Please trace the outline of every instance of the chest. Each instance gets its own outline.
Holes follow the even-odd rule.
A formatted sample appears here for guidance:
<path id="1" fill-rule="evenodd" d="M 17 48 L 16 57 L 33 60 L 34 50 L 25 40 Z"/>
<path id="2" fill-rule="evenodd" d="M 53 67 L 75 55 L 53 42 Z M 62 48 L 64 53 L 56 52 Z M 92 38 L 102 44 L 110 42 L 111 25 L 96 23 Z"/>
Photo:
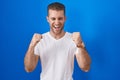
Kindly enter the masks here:
<path id="1" fill-rule="evenodd" d="M 70 52 L 72 47 L 72 41 L 69 39 L 65 40 L 67 39 L 62 39 L 64 40 L 43 40 L 43 42 L 41 42 L 41 46 L 42 48 L 41 53 L 41 57 L 45 59 L 53 58 L 58 57 L 56 58 L 61 58 L 65 57 L 66 58 L 69 54 L 70 56 Z"/>

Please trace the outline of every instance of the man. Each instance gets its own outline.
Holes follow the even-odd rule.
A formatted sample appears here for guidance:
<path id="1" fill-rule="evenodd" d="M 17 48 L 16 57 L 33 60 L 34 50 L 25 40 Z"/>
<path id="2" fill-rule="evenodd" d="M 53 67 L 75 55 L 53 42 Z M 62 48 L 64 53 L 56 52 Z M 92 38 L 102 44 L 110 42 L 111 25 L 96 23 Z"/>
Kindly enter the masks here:
<path id="1" fill-rule="evenodd" d="M 79 32 L 75 32 L 71 34 L 72 33 L 66 32 L 64 30 L 64 24 L 66 19 L 65 14 L 65 7 L 63 4 L 56 2 L 48 5 L 48 13 L 47 20 L 50 26 L 50 31 L 45 33 L 41 35 L 36 33 L 34 34 L 30 44 L 24 60 L 25 68 L 26 71 L 28 72 L 32 72 L 35 68 L 37 64 L 39 59 L 40 59 L 42 67 L 42 71 L 40 76 L 40 80 L 73 80 L 72 77 L 73 70 L 74 64 L 74 57 L 76 57 L 78 64 L 81 69 L 86 72 L 90 69 L 90 63 L 91 61 L 89 56 L 86 50 L 85 49 L 84 43 L 83 43 Z"/>

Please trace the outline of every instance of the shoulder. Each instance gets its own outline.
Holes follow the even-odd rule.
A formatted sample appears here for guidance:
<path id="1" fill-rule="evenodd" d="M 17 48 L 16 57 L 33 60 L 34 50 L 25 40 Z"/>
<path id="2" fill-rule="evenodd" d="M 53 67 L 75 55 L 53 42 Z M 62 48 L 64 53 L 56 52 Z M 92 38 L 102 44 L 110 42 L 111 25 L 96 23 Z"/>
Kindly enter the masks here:
<path id="1" fill-rule="evenodd" d="M 47 39 L 49 35 L 49 32 L 46 32 L 41 34 L 42 36 L 42 40 Z"/>
<path id="2" fill-rule="evenodd" d="M 72 37 L 72 33 L 68 32 L 66 32 L 66 37 L 72 38 L 70 37 Z"/>
<path id="3" fill-rule="evenodd" d="M 48 32 L 44 32 L 46 33 L 42 33 L 42 36 L 46 36 L 50 33 Z"/>
<path id="4" fill-rule="evenodd" d="M 72 33 L 68 32 L 66 32 L 66 33 L 65 37 L 66 35 L 66 39 L 69 43 L 69 40 L 72 44 L 73 42 L 72 37 Z"/>

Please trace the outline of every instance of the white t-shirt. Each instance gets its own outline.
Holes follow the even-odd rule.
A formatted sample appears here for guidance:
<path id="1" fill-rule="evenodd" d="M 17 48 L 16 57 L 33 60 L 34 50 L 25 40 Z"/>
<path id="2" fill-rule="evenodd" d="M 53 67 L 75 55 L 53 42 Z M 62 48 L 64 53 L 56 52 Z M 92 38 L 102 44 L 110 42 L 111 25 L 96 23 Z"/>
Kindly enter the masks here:
<path id="1" fill-rule="evenodd" d="M 40 76 L 40 80 L 73 80 L 72 78 L 74 63 L 74 58 L 75 52 L 77 48 L 75 44 L 72 39 L 72 34 L 67 32 L 65 34 L 63 37 L 57 40 L 51 36 L 49 32 L 42 34 L 42 38 L 41 40 L 35 47 L 34 51 L 35 55 L 39 55 L 40 57 L 42 67 L 42 71 Z"/>

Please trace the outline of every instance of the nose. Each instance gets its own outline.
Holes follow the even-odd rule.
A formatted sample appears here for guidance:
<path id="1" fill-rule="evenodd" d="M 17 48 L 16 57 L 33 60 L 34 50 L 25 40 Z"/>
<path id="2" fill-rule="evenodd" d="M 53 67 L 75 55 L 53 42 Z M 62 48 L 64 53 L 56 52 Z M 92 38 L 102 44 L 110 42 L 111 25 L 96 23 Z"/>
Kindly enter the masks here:
<path id="1" fill-rule="evenodd" d="M 56 26 L 57 25 L 61 22 L 57 19 L 55 21 Z"/>

